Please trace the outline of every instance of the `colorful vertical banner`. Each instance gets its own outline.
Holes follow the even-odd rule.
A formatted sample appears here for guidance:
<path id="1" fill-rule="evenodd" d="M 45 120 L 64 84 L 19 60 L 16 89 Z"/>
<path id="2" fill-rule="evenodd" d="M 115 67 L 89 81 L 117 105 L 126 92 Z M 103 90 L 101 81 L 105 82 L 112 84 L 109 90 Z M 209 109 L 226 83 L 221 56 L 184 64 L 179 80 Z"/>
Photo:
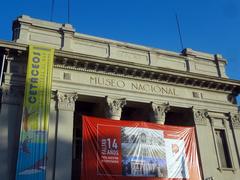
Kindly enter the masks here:
<path id="1" fill-rule="evenodd" d="M 25 90 L 21 128 L 19 145 L 17 165 L 16 176 L 16 180 L 45 180 L 46 178 L 47 145 L 49 116 L 50 106 L 51 90 L 52 74 L 54 53 L 54 49 L 49 48 L 41 46 L 29 45 L 29 52 L 27 69 Z"/>
<path id="2" fill-rule="evenodd" d="M 137 121 L 120 121 L 84 116 L 83 119 L 83 146 L 82 175 L 82 179 L 87 180 L 91 180 L 95 179 L 102 180 L 126 180 L 130 179 L 147 180 L 154 180 L 158 179 L 165 180 L 202 180 L 198 160 L 194 128 L 190 127 L 182 127 L 161 125 Z"/>

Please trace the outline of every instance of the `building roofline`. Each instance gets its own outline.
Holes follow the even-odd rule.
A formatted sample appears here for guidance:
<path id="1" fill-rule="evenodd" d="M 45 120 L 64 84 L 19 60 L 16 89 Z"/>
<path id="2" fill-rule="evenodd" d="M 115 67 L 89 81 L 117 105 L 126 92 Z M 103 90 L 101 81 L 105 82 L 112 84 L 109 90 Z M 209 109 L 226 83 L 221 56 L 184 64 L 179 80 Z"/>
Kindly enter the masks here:
<path id="1" fill-rule="evenodd" d="M 56 49 L 55 52 L 55 56 L 61 58 L 67 58 L 68 60 L 75 59 L 73 60 L 81 59 L 85 59 L 85 61 L 90 61 L 91 63 L 91 59 L 94 58 L 94 61 L 98 61 L 100 63 L 104 63 L 104 64 L 108 63 L 112 63 L 112 65 L 120 66 L 125 67 L 123 66 L 128 66 L 134 68 L 142 69 L 152 71 L 169 74 L 172 75 L 196 79 L 209 81 L 209 80 L 216 83 L 222 83 L 227 84 L 238 87 L 238 88 L 240 92 L 240 80 L 237 80 L 225 78 L 221 77 L 221 78 L 218 77 L 201 74 L 190 72 L 165 68 L 161 67 L 155 67 L 138 64 L 130 64 L 127 62 L 120 62 L 115 60 L 109 59 L 106 63 L 105 59 L 107 58 L 101 58 L 74 52 L 70 52 Z M 3 51 L 8 52 L 14 50 L 15 52 L 22 51 L 27 52 L 28 48 L 28 45 L 11 41 L 4 41 L 0 40 L 0 50 Z"/>

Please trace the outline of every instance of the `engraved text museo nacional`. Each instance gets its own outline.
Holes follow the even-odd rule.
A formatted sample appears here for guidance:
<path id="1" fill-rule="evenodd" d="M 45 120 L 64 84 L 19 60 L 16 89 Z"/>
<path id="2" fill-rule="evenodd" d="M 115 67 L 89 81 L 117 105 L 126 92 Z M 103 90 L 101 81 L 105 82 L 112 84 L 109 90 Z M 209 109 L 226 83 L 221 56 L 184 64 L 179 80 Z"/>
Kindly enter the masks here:
<path id="1" fill-rule="evenodd" d="M 96 76 L 90 76 L 90 84 L 95 85 L 103 86 L 108 87 L 124 89 L 128 90 L 144 92 L 149 93 L 159 94 L 164 95 L 169 95 L 176 96 L 176 93 L 175 88 L 172 88 L 155 84 L 151 83 L 143 83 L 135 81 L 125 81 L 118 79 L 108 78 Z"/>

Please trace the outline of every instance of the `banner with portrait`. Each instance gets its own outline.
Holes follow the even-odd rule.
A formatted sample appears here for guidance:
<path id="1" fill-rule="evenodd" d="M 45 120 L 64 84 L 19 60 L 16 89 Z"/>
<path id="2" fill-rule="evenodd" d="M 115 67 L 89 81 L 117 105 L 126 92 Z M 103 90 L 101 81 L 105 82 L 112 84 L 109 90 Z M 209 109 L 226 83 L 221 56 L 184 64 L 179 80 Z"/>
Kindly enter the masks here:
<path id="1" fill-rule="evenodd" d="M 184 127 L 161 125 L 152 123 L 136 121 L 122 121 L 83 116 L 83 134 L 82 179 L 86 180 L 97 179 L 136 179 L 161 179 L 184 180 L 188 179 L 201 180 L 201 175 L 199 167 L 198 159 L 195 136 L 195 131 L 193 127 Z"/>

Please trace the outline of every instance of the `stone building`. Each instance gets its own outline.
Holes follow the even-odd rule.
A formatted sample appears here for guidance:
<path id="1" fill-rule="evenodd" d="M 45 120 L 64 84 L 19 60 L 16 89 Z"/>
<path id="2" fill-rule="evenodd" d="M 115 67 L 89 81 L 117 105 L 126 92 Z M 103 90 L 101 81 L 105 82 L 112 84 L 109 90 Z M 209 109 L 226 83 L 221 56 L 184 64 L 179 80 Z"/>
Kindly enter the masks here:
<path id="1" fill-rule="evenodd" d="M 0 41 L 0 54 L 5 63 L 3 81 L 1 87 L 2 95 L 1 99 L 0 124 L 0 179 L 14 179 L 15 174 L 18 145 L 24 90 L 28 50 L 28 44 L 41 44 L 55 48 L 50 119 L 49 128 L 47 176 L 48 180 L 59 180 L 76 179 L 80 178 L 81 154 L 81 115 L 87 115 L 102 117 L 106 117 L 118 120 L 136 120 L 149 121 L 162 124 L 182 126 L 195 126 L 198 151 L 203 179 L 230 180 L 239 180 L 240 176 L 240 121 L 236 98 L 240 91 L 240 81 L 229 79 L 225 71 L 226 60 L 219 54 L 214 55 L 196 51 L 188 48 L 178 53 L 132 44 L 77 33 L 70 24 L 60 24 L 36 19 L 23 15 L 15 20 L 13 24 L 13 41 Z"/>

